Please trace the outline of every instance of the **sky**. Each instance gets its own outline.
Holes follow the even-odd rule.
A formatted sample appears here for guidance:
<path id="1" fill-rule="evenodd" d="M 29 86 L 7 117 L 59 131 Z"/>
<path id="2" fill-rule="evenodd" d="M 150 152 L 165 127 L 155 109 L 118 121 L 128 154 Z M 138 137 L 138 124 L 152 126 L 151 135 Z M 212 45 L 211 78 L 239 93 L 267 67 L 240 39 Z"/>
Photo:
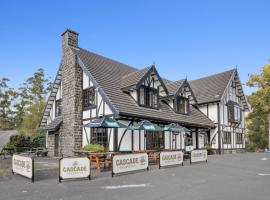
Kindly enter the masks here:
<path id="1" fill-rule="evenodd" d="M 61 60 L 61 34 L 66 28 L 70 28 L 80 33 L 79 38 L 79 46 L 83 48 L 138 68 L 142 68 L 155 63 L 157 70 L 162 77 L 173 80 L 178 80 L 186 77 L 191 80 L 221 72 L 237 67 L 242 83 L 245 84 L 248 79 L 248 75 L 252 73 L 260 73 L 260 68 L 270 60 L 270 25 L 269 16 L 270 0 L 264 0 L 218 0 L 196 0 L 166 0 L 161 1 L 155 0 L 75 0 L 55 1 L 45 0 L 25 1 L 1 0 L 0 5 L 0 78 L 7 77 L 11 80 L 10 85 L 16 88 L 39 68 L 43 68 L 48 76 L 54 79 Z M 244 85 L 245 94 L 250 94 L 253 90 Z"/>

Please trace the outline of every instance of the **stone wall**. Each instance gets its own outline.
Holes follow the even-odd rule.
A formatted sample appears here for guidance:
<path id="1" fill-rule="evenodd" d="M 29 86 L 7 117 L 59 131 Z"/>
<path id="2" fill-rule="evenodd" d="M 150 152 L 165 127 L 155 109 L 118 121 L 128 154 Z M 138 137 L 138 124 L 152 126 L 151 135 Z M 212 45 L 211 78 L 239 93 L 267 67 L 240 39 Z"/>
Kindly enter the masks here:
<path id="1" fill-rule="evenodd" d="M 70 46 L 77 47 L 78 39 L 78 34 L 72 31 L 68 30 L 62 34 L 62 51 L 63 49 L 62 58 L 62 63 L 61 67 L 62 71 L 62 112 L 63 120 L 62 129 L 60 133 L 60 147 L 61 151 L 64 155 L 73 155 L 73 150 L 79 149 L 82 144 L 82 127 L 81 129 L 82 121 L 82 78 L 83 80 L 82 70 L 77 63 L 76 57 L 72 51 Z"/>

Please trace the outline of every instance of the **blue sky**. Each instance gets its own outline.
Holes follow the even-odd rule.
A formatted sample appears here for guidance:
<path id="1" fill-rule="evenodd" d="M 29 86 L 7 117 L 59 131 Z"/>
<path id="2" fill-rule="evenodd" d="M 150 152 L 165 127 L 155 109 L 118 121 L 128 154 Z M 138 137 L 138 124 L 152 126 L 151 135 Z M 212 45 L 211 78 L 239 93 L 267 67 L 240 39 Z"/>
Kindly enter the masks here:
<path id="1" fill-rule="evenodd" d="M 187 76 L 189 80 L 228 70 L 237 66 L 243 83 L 247 82 L 249 73 L 259 73 L 261 66 L 267 63 L 270 57 L 270 26 L 269 15 L 270 1 L 256 0 L 246 0 L 202 1 L 198 0 L 174 1 L 127 0 L 71 1 L 43 1 L 39 0 L 31 1 L 2 1 L 0 3 L 0 77 L 9 77 L 11 81 L 11 86 L 16 87 L 41 66 L 53 80 L 60 63 L 61 55 L 61 33 L 68 27 L 80 33 L 79 38 L 80 47 L 117 60 L 135 67 L 142 68 L 155 62 L 157 68 L 161 76 L 173 80 L 183 79 Z M 246 93 L 253 91 L 245 87 Z"/>

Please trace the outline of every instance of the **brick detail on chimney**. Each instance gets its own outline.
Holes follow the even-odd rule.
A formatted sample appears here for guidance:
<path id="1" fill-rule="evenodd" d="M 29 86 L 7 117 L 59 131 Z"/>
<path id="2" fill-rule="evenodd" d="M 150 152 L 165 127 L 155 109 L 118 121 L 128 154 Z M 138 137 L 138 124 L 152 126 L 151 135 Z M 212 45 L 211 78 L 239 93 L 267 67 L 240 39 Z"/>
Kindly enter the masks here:
<path id="1" fill-rule="evenodd" d="M 81 148 L 82 142 L 82 91 L 83 73 L 77 62 L 76 56 L 75 56 L 69 46 L 78 47 L 78 34 L 72 31 L 68 30 L 62 34 L 62 44 L 63 48 L 62 63 L 61 67 L 62 71 L 62 113 L 63 121 L 62 128 L 60 132 L 60 147 L 62 155 L 73 155 L 73 150 L 77 150 Z"/>

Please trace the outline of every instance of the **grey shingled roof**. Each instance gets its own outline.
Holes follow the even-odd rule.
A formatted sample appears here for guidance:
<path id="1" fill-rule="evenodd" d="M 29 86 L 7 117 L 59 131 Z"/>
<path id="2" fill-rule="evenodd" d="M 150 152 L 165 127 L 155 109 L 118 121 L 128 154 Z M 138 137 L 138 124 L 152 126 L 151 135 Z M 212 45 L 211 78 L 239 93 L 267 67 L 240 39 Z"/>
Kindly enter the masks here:
<path id="1" fill-rule="evenodd" d="M 164 82 L 167 88 L 170 95 L 174 95 L 182 85 L 185 81 L 186 79 L 179 80 L 174 82 L 169 80 L 163 79 Z"/>
<path id="2" fill-rule="evenodd" d="M 194 80 L 190 81 L 189 82 L 197 100 L 198 104 L 202 104 L 211 102 L 215 102 L 220 101 L 223 94 L 230 80 L 236 69 L 232 69 L 232 70 L 227 71 L 213 75 Z"/>
<path id="3" fill-rule="evenodd" d="M 183 124 L 200 126 L 201 127 L 215 127 L 214 123 L 201 112 L 192 106 L 191 107 L 191 111 L 189 115 L 185 115 L 176 113 L 165 103 L 161 101 L 159 109 L 152 109 L 139 106 L 134 100 L 131 96 L 121 90 L 122 86 L 121 85 L 122 77 L 134 72 L 138 71 L 138 69 L 104 57 L 80 48 L 72 48 L 73 51 L 82 61 L 84 65 L 89 71 L 99 85 L 103 90 L 110 101 L 119 113 L 120 116 L 134 116 L 139 117 L 145 119 L 150 119 L 169 122 L 177 122 Z"/>
<path id="4" fill-rule="evenodd" d="M 63 120 L 61 116 L 58 117 L 57 117 L 48 125 L 43 127 L 42 130 L 51 131 L 57 131 L 59 128 Z"/>
<path id="5" fill-rule="evenodd" d="M 138 70 L 123 76 L 122 78 L 121 85 L 122 88 L 126 88 L 137 84 L 144 76 L 153 66 L 149 66 L 149 67 L 144 68 L 140 70 Z"/>

